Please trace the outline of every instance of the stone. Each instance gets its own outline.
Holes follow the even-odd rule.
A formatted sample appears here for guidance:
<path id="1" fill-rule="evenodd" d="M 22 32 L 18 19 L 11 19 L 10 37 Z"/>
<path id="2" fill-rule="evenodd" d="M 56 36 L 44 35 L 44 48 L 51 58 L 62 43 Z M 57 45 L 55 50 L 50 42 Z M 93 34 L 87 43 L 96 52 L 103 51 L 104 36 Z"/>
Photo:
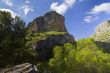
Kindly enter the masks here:
<path id="1" fill-rule="evenodd" d="M 29 24 L 27 28 L 28 30 L 29 35 L 30 33 L 34 35 L 35 37 L 32 36 L 31 40 L 32 38 L 31 44 L 32 42 L 32 49 L 38 53 L 38 60 L 43 61 L 48 61 L 52 56 L 53 58 L 53 48 L 58 45 L 61 46 L 62 46 L 66 43 L 70 43 L 74 44 L 75 42 L 74 37 L 68 33 L 65 27 L 65 20 L 64 16 L 61 15 L 54 11 L 52 11 L 47 13 L 43 16 L 38 17 Z M 36 38 L 38 39 L 33 39 Z M 37 33 L 37 37 L 36 35 Z M 63 33 L 65 34 L 62 34 Z"/>
<path id="2" fill-rule="evenodd" d="M 30 32 L 44 32 L 53 31 L 66 32 L 65 23 L 64 25 L 65 21 L 65 18 L 61 15 L 55 12 L 56 11 L 52 11 L 47 13 L 43 16 L 38 17 L 31 22 L 30 24 L 29 22 L 28 28 Z"/>
<path id="3" fill-rule="evenodd" d="M 106 32 L 110 32 L 110 21 L 106 21 L 102 23 L 97 26 L 96 27 L 96 32 L 95 30 L 96 34 L 100 34 Z"/>
<path id="4" fill-rule="evenodd" d="M 24 64 L 17 65 L 13 67 L 10 68 L 0 69 L 0 73 L 38 73 L 38 70 L 36 66 L 28 63 L 22 63 Z"/>
<path id="5" fill-rule="evenodd" d="M 38 52 L 38 59 L 41 61 L 49 60 L 52 56 L 53 58 L 53 53 L 52 55 L 53 51 L 52 51 L 54 47 L 60 45 L 58 46 L 62 46 L 66 43 L 70 43 L 75 44 L 74 37 L 71 35 L 67 33 L 64 33 L 66 34 L 52 36 L 47 37 L 46 39 L 37 41 L 34 45 L 34 48 L 33 49 Z"/>
<path id="6" fill-rule="evenodd" d="M 105 21 L 107 22 L 104 22 L 100 24 L 96 27 L 96 30 L 94 35 L 92 35 L 92 38 L 96 41 L 98 41 L 110 43 L 110 21 Z"/>
<path id="7" fill-rule="evenodd" d="M 102 23 L 97 26 L 96 25 L 96 29 L 95 34 L 94 34 L 90 37 L 93 38 L 98 46 L 99 47 L 105 50 L 105 51 L 110 53 L 110 49 L 109 51 L 110 47 L 110 20 L 109 20 L 107 21 L 106 21 Z"/>

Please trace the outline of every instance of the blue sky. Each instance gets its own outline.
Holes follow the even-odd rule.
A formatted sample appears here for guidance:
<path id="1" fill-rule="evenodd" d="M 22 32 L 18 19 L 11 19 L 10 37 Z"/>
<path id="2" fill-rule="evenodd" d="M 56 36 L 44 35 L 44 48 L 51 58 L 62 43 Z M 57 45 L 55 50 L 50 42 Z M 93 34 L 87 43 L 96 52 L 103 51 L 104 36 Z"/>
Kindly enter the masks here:
<path id="1" fill-rule="evenodd" d="M 27 24 L 33 20 L 35 18 L 41 15 L 44 15 L 45 13 L 50 11 L 53 10 L 65 16 L 65 24 L 68 31 L 70 33 L 76 38 L 74 39 L 79 39 L 88 37 L 92 35 L 95 31 L 95 27 L 102 22 L 110 19 L 110 0 L 0 0 L 0 10 L 3 11 L 7 11 L 11 12 L 12 16 L 14 17 L 16 15 L 20 16 L 26 23 Z"/>

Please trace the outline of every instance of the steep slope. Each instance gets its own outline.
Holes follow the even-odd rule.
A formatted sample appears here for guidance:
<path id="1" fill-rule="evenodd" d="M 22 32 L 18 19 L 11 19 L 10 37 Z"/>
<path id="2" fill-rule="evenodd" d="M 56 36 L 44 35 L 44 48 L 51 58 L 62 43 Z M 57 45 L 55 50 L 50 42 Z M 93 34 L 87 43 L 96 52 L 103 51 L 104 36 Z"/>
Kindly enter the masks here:
<path id="1" fill-rule="evenodd" d="M 43 16 L 40 16 L 35 19 L 30 23 L 29 23 L 28 27 L 31 32 L 44 32 L 53 31 L 66 32 L 66 29 L 64 24 L 65 20 L 65 18 L 61 15 L 55 12 L 56 11 L 52 11 L 47 13 Z"/>
<path id="2" fill-rule="evenodd" d="M 55 46 L 60 45 L 60 46 L 65 44 L 66 43 L 73 43 L 71 44 L 75 43 L 74 37 L 68 33 L 65 27 L 65 18 L 61 15 L 55 12 L 56 11 L 52 11 L 47 13 L 43 16 L 41 16 L 37 18 L 30 23 L 29 24 L 28 29 L 28 33 L 27 38 L 28 42 L 27 45 L 31 48 L 38 53 L 38 60 L 42 61 L 49 60 L 49 57 L 50 59 L 53 55 L 52 53 L 54 45 Z"/>
<path id="3" fill-rule="evenodd" d="M 105 42 L 110 43 L 110 21 L 105 21 L 107 22 L 104 22 L 96 27 L 96 31 L 94 35 L 92 37 L 97 41 Z"/>
<path id="4" fill-rule="evenodd" d="M 99 47 L 103 48 L 106 52 L 110 52 L 110 21 L 105 21 L 107 22 L 102 22 L 104 23 L 100 24 L 96 27 L 96 31 L 94 35 L 92 35 L 92 38 L 95 40 Z"/>

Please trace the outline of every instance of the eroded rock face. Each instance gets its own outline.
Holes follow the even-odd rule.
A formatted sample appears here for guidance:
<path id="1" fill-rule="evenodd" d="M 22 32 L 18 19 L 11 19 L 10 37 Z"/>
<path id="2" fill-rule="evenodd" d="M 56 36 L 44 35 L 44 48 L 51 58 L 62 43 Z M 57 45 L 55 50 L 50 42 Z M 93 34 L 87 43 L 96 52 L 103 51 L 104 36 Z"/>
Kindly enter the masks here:
<path id="1" fill-rule="evenodd" d="M 33 21 L 31 23 L 30 22 L 28 27 L 31 32 L 42 32 L 53 31 L 66 32 L 66 29 L 64 24 L 65 22 L 65 18 L 61 15 L 55 12 L 56 11 L 52 11 L 47 13 L 43 16 L 41 16 L 37 18 Z"/>
<path id="2" fill-rule="evenodd" d="M 96 34 L 102 34 L 100 33 L 110 32 L 110 21 L 105 21 L 107 22 L 104 22 L 100 24 L 96 27 Z"/>
<path id="3" fill-rule="evenodd" d="M 96 43 L 99 47 L 104 49 L 105 51 L 110 53 L 110 20 L 105 22 L 104 22 L 100 24 L 96 27 L 96 29 L 95 33 L 92 37 L 96 42 Z"/>
<path id="4" fill-rule="evenodd" d="M 35 49 L 38 53 L 38 59 L 41 61 L 49 60 L 49 58 L 53 57 L 53 53 L 52 55 L 53 51 L 53 49 L 54 47 L 59 45 L 60 46 L 64 45 L 66 43 L 70 43 L 75 44 L 74 37 L 71 35 L 67 33 L 66 33 L 62 35 L 50 36 L 44 40 L 37 41 L 35 45 L 34 44 L 35 48 L 34 46 Z"/>
<path id="5" fill-rule="evenodd" d="M 0 70 L 0 73 L 38 73 L 38 70 L 36 66 L 28 63 L 24 63 L 24 64 L 17 65 L 13 67 L 9 68 L 3 69 Z"/>
<path id="6" fill-rule="evenodd" d="M 92 36 L 96 41 L 98 41 L 110 43 L 110 21 L 105 21 L 107 22 L 104 22 L 98 25 L 96 28 L 95 34 Z"/>
<path id="7" fill-rule="evenodd" d="M 43 16 L 41 16 L 37 18 L 29 24 L 28 29 L 30 34 L 31 33 L 36 34 L 36 33 L 38 34 L 39 32 L 39 35 L 35 36 L 38 37 L 39 40 L 32 40 L 36 42 L 32 43 L 33 44 L 32 47 L 38 54 L 38 59 L 41 61 L 49 60 L 53 55 L 52 52 L 53 54 L 53 48 L 58 45 L 62 46 L 66 43 L 73 43 L 71 44 L 75 43 L 74 37 L 68 33 L 65 27 L 65 18 L 61 15 L 55 12 L 56 11 L 52 11 L 47 13 Z M 46 32 L 48 34 L 50 32 L 52 32 L 53 30 L 54 34 L 55 35 L 51 34 L 53 35 L 49 35 L 43 34 Z M 58 33 L 66 33 L 64 34 L 56 34 Z M 42 36 L 46 36 L 45 37 L 41 38 Z M 40 34 L 41 32 L 42 34 L 41 36 Z"/>

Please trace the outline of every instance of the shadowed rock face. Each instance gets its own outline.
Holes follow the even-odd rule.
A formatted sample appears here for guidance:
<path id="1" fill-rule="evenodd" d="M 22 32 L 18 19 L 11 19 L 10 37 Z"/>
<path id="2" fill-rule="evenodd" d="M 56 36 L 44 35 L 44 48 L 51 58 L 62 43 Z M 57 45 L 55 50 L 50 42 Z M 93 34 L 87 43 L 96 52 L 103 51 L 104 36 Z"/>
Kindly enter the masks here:
<path id="1" fill-rule="evenodd" d="M 97 44 L 99 48 L 102 48 L 104 52 L 110 53 L 110 43 L 98 41 L 96 41 L 96 45 Z"/>
<path id="2" fill-rule="evenodd" d="M 38 53 L 38 59 L 41 61 L 49 60 L 52 56 L 53 58 L 53 53 L 52 55 L 53 51 L 52 53 L 54 47 L 59 45 L 60 46 L 64 45 L 66 43 L 70 43 L 75 44 L 74 37 L 73 36 L 68 34 L 67 32 L 66 34 L 53 36 L 50 36 L 44 40 L 42 40 L 35 42 L 38 43 L 34 45 L 37 46 L 35 48 Z"/>
<path id="3" fill-rule="evenodd" d="M 41 16 L 37 18 L 33 21 L 31 23 L 30 22 L 28 27 L 31 32 L 42 32 L 53 31 L 66 32 L 65 25 L 64 26 L 65 18 L 61 15 L 59 14 L 54 11 L 52 11 L 47 13 L 43 16 Z"/>

